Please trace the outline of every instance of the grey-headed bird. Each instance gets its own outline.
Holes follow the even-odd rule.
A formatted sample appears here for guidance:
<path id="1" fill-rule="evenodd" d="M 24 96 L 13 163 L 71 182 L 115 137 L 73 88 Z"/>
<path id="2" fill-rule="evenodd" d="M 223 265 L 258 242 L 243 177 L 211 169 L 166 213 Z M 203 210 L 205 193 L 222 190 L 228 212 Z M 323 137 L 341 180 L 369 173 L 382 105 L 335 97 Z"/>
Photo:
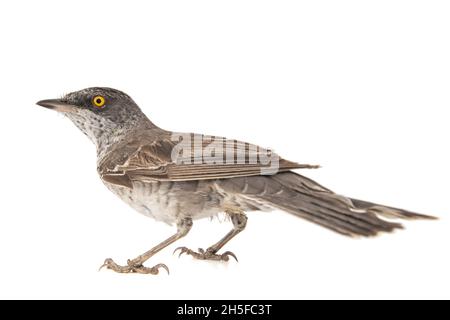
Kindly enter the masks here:
<path id="1" fill-rule="evenodd" d="M 246 212 L 251 211 L 279 209 L 347 236 L 373 236 L 380 232 L 391 232 L 403 225 L 385 220 L 379 217 L 411 219 L 418 218 L 432 219 L 432 217 L 404 210 L 350 198 L 338 194 L 291 170 L 314 168 L 318 166 L 300 164 L 283 159 L 271 151 L 251 144 L 223 138 L 192 134 L 176 133 L 162 129 L 151 122 L 132 99 L 126 94 L 116 89 L 95 87 L 71 93 L 59 99 L 38 101 L 38 105 L 58 111 L 68 117 L 95 144 L 97 151 L 97 169 L 101 179 L 108 189 L 140 213 L 178 227 L 176 233 L 151 249 L 122 266 L 107 258 L 102 266 L 120 273 L 158 274 L 160 268 L 168 269 L 164 263 L 147 268 L 144 263 L 158 252 L 187 235 L 196 219 L 215 216 L 223 211 L 229 217 L 233 225 L 232 230 L 216 243 L 206 249 L 193 250 L 183 247 L 176 249 L 197 259 L 207 260 L 228 261 L 230 257 L 237 258 L 231 251 L 219 253 L 223 246 L 244 229 L 247 222 Z"/>

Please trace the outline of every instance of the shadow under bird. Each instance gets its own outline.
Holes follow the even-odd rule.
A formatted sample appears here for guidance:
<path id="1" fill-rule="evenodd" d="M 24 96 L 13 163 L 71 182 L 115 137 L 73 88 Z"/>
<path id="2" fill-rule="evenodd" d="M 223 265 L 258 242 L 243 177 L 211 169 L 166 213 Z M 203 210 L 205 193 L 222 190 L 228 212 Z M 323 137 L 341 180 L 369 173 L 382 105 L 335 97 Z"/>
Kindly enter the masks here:
<path id="1" fill-rule="evenodd" d="M 433 217 L 339 195 L 311 180 L 292 171 L 296 169 L 316 168 L 316 166 L 298 164 L 281 158 L 267 150 L 253 145 L 223 138 L 189 134 L 179 134 L 161 129 L 151 122 L 130 97 L 121 91 L 109 88 L 94 87 L 67 94 L 60 99 L 38 101 L 38 105 L 64 113 L 97 147 L 97 169 L 103 183 L 120 198 L 143 215 L 177 226 L 176 233 L 151 249 L 122 266 L 107 258 L 102 266 L 120 273 L 158 274 L 160 268 L 169 269 L 163 263 L 147 268 L 144 263 L 158 252 L 187 235 L 196 219 L 211 217 L 223 212 L 228 215 L 233 225 L 232 230 L 216 243 L 205 250 L 196 251 L 183 247 L 176 249 L 197 259 L 207 260 L 228 261 L 230 257 L 237 258 L 231 251 L 219 253 L 226 243 L 246 228 L 248 211 L 279 209 L 347 236 L 373 236 L 380 232 L 390 232 L 398 228 L 403 228 L 401 224 L 388 221 L 379 217 L 412 219 L 417 218 L 432 219 Z M 184 149 L 178 149 L 183 142 L 173 137 L 185 137 L 197 139 L 200 143 L 187 142 Z M 231 152 L 233 161 L 219 162 L 228 156 L 218 154 L 221 146 Z M 268 173 L 268 158 L 276 159 L 277 171 Z M 205 161 L 205 153 L 212 155 L 214 161 Z M 213 144 L 215 152 L 210 153 Z"/>

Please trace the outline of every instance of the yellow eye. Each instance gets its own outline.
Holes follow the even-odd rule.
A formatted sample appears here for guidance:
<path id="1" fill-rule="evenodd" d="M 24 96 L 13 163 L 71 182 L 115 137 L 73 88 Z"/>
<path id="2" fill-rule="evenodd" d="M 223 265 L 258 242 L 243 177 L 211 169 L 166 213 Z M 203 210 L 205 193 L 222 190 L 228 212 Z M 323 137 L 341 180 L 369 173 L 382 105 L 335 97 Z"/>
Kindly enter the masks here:
<path id="1" fill-rule="evenodd" d="M 105 105 L 105 101 L 106 102 L 104 97 L 102 96 L 95 96 L 92 100 L 93 105 L 99 108 L 101 108 Z"/>

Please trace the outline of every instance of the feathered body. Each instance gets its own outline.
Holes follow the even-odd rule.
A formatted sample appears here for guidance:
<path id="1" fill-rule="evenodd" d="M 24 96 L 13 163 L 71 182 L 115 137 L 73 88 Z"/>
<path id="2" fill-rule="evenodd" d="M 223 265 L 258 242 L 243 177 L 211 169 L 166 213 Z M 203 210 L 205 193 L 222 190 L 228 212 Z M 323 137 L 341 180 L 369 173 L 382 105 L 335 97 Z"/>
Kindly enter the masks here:
<path id="1" fill-rule="evenodd" d="M 102 266 L 119 273 L 158 274 L 160 268 L 168 270 L 166 265 L 158 264 L 150 268 L 142 264 L 163 249 L 187 235 L 196 219 L 213 217 L 222 212 L 226 212 L 234 228 L 216 243 L 204 250 L 195 251 L 185 247 L 178 248 L 180 255 L 184 253 L 201 260 L 227 261 L 232 257 L 238 260 L 232 251 L 218 253 L 231 239 L 244 230 L 247 223 L 245 212 L 279 209 L 347 236 L 373 236 L 381 232 L 389 232 L 402 226 L 397 223 L 389 222 L 379 217 L 414 218 L 432 218 L 404 210 L 353 199 L 339 195 L 311 180 L 292 171 L 296 169 L 312 169 L 318 166 L 305 165 L 286 160 L 270 151 L 251 144 L 223 138 L 192 134 L 175 133 L 161 129 L 152 123 L 129 96 L 117 90 L 108 88 L 88 88 L 65 96 L 61 99 L 41 100 L 37 105 L 63 112 L 97 147 L 97 170 L 104 184 L 121 199 L 139 212 L 156 220 L 177 225 L 176 233 L 144 253 L 128 261 L 126 265 L 120 265 L 108 257 Z"/>
<path id="2" fill-rule="evenodd" d="M 174 133 L 159 128 L 151 122 L 129 96 L 117 90 L 105 88 L 90 88 L 64 96 L 62 102 L 80 107 L 73 112 L 64 113 L 94 142 L 97 148 L 99 175 L 107 187 L 124 201 L 141 213 L 160 221 L 172 224 L 184 217 L 196 219 L 214 216 L 223 211 L 247 211 L 280 209 L 347 236 L 372 236 L 382 231 L 389 232 L 397 228 L 402 228 L 400 224 L 387 221 L 379 217 L 412 218 L 431 218 L 426 216 L 404 210 L 353 199 L 339 195 L 311 180 L 292 171 L 293 169 L 316 168 L 316 166 L 303 165 L 280 158 L 278 173 L 271 175 L 261 175 L 261 169 L 265 166 L 259 160 L 255 163 L 212 164 L 195 161 L 197 156 L 208 146 L 208 140 L 203 139 L 201 144 L 188 155 L 192 163 L 177 163 L 173 158 L 173 152 L 177 145 L 173 138 Z M 247 159 L 253 154 L 258 159 L 261 154 L 268 150 L 249 144 L 218 138 L 225 144 L 230 142 L 237 159 L 240 155 Z M 103 95 L 110 104 L 105 110 L 93 110 L 90 106 L 90 98 L 98 94 Z"/>

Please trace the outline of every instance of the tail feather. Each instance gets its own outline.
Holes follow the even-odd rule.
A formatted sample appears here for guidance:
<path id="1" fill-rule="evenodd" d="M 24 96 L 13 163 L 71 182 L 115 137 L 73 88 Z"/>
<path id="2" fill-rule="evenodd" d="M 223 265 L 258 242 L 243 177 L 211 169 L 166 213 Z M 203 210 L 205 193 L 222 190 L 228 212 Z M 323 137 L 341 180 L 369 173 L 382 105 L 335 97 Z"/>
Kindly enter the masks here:
<path id="1" fill-rule="evenodd" d="M 381 215 L 387 218 L 392 218 L 411 219 L 409 220 L 418 219 L 425 219 L 432 220 L 437 219 L 436 217 L 412 212 L 406 210 L 393 207 L 385 206 L 369 202 L 351 198 L 350 199 L 356 208 L 364 209 L 370 212 Z"/>
<path id="2" fill-rule="evenodd" d="M 236 178 L 224 180 L 221 186 L 250 201 L 261 202 L 271 207 L 280 209 L 315 223 L 339 233 L 349 236 L 374 236 L 381 232 L 391 232 L 396 229 L 403 228 L 401 224 L 384 220 L 379 217 L 411 219 L 433 219 L 434 217 L 424 215 L 404 210 L 341 196 L 307 178 L 292 172 L 286 172 L 271 176 L 263 176 Z"/>
<path id="3" fill-rule="evenodd" d="M 280 199 L 268 197 L 264 198 L 269 201 L 274 207 L 283 210 L 321 225 L 339 233 L 350 236 L 375 236 L 379 231 L 390 232 L 396 228 L 402 228 L 401 224 L 387 222 L 376 217 L 376 215 L 369 215 L 365 216 L 359 213 L 354 213 L 350 211 L 343 213 L 343 210 L 334 210 L 329 208 L 319 201 L 307 203 L 303 197 L 293 198 L 284 201 L 280 204 Z"/>

